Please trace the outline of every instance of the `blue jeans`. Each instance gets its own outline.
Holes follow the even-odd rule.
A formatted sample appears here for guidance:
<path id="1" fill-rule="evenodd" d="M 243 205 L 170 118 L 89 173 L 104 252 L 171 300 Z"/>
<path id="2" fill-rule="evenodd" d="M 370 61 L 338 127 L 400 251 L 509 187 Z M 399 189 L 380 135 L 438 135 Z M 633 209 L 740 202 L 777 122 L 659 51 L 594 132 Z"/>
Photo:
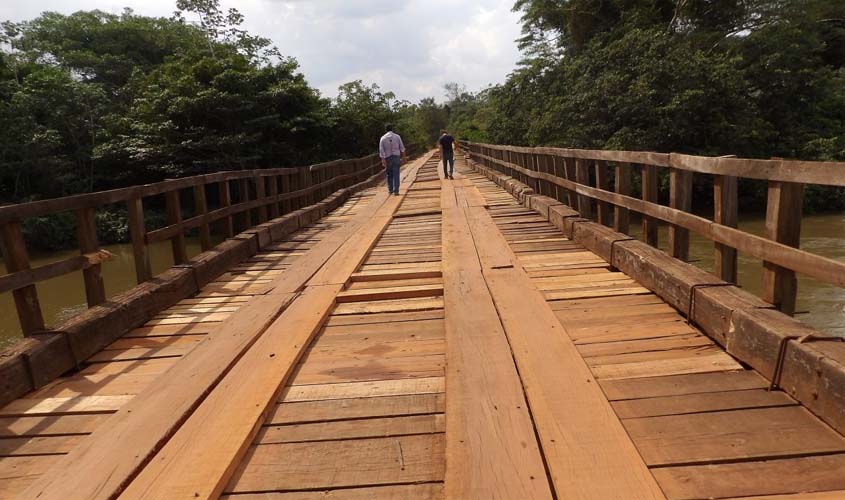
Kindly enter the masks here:
<path id="1" fill-rule="evenodd" d="M 443 166 L 444 176 L 449 176 L 453 175 L 454 171 L 454 158 L 453 154 L 445 153 L 442 158 Z M 450 167 L 447 171 L 447 161 Z"/>
<path id="2" fill-rule="evenodd" d="M 386 176 L 388 189 L 390 193 L 399 193 L 400 175 L 400 165 L 401 161 L 400 156 L 394 155 L 386 158 Z"/>

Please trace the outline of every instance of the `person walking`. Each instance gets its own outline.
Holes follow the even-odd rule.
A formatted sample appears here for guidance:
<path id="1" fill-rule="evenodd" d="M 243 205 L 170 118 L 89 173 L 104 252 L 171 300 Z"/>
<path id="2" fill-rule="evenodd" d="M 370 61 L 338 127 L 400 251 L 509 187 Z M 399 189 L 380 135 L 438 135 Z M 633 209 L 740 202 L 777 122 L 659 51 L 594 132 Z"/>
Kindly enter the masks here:
<path id="1" fill-rule="evenodd" d="M 441 135 L 438 141 L 440 149 L 440 152 L 443 164 L 444 177 L 446 178 L 453 179 L 454 167 L 454 150 L 453 145 L 455 141 L 453 137 L 444 129 L 441 130 Z M 449 167 L 447 170 L 447 162 Z"/>
<path id="2" fill-rule="evenodd" d="M 392 125 L 386 125 L 386 132 L 381 138 L 379 144 L 379 153 L 383 167 L 385 168 L 388 189 L 390 194 L 399 195 L 400 173 L 400 165 L 407 160 L 405 147 L 400 136 L 394 132 Z"/>

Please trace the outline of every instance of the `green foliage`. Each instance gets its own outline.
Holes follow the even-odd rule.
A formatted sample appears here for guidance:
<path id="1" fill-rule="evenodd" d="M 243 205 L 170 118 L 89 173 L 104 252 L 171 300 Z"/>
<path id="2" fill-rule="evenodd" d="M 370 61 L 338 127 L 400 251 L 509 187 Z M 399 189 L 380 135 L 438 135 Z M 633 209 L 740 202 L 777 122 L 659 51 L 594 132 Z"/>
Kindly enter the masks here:
<path id="1" fill-rule="evenodd" d="M 670 151 L 709 155 L 735 154 L 748 157 L 782 157 L 845 161 L 845 3 L 826 0 L 579 0 L 516 0 L 514 9 L 522 14 L 523 36 L 519 41 L 527 57 L 505 82 L 475 96 L 484 102 L 455 122 L 475 124 L 491 142 L 525 145 L 551 145 L 580 148 Z M 812 186 L 805 196 L 807 209 L 845 210 L 845 190 Z M 740 184 L 744 206 L 762 206 L 765 202 L 765 189 L 752 182 Z M 695 189 L 704 192 L 710 188 L 697 178 Z M 466 139 L 477 129 L 460 127 Z"/>

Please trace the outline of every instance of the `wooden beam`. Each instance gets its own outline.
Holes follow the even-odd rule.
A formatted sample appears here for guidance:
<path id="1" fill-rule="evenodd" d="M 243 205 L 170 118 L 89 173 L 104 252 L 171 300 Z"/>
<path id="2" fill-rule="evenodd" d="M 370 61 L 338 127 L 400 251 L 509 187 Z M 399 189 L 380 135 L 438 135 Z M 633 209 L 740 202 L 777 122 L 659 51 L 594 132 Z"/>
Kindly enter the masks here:
<path id="1" fill-rule="evenodd" d="M 486 210 L 467 209 L 469 227 L 478 249 L 484 281 L 482 287 L 491 294 L 515 358 L 539 436 L 544 455 L 558 498 L 572 498 L 601 500 L 615 498 L 659 499 L 665 498 L 584 360 L 541 293 L 519 264 L 519 260 L 511 251 L 507 242 Z M 503 266 L 502 262 L 512 262 L 513 266 Z"/>
<path id="2" fill-rule="evenodd" d="M 206 196 L 205 185 L 193 187 L 193 193 L 195 209 L 195 216 L 201 216 L 208 213 L 208 209 Z M 212 244 L 210 226 L 208 222 L 203 221 L 199 227 L 200 244 L 203 252 L 211 249 L 213 245 Z"/>
<path id="3" fill-rule="evenodd" d="M 616 193 L 625 196 L 629 196 L 631 192 L 631 171 L 630 164 L 618 161 L 615 165 L 615 183 L 614 188 Z M 630 218 L 628 209 L 618 205 L 614 205 L 614 230 L 625 234 L 629 233 Z"/>
<path id="4" fill-rule="evenodd" d="M 657 166 L 646 164 L 641 168 L 642 201 L 658 204 L 658 175 Z M 642 221 L 642 230 L 646 243 L 654 247 L 658 247 L 658 221 L 654 218 L 643 214 Z"/>
<path id="5" fill-rule="evenodd" d="M 128 216 L 130 235 L 133 249 L 133 253 L 136 272 L 136 278 L 138 284 L 144 283 L 152 278 L 151 264 L 150 257 L 146 241 L 146 232 L 143 208 L 143 203 L 141 198 L 132 198 L 127 201 Z"/>
<path id="6" fill-rule="evenodd" d="M 443 269 L 447 354 L 446 384 L 448 388 L 446 434 L 446 467 L 445 486 L 446 498 L 455 500 L 477 498 L 552 499 L 551 493 L 520 380 L 496 308 L 484 282 L 475 246 L 463 209 L 457 206 L 453 184 L 444 181 L 442 188 L 443 228 Z"/>
<path id="7" fill-rule="evenodd" d="M 769 239 L 793 247 L 798 248 L 800 244 L 800 238 L 804 184 L 769 181 L 765 236 Z M 794 315 L 797 297 L 797 279 L 794 271 L 776 265 L 768 261 L 763 261 L 763 299 L 775 305 L 783 312 L 789 315 Z"/>
<path id="8" fill-rule="evenodd" d="M 166 192 L 166 202 L 167 220 L 169 225 L 180 225 L 182 221 L 180 194 L 178 190 Z M 179 230 L 171 239 L 172 253 L 174 264 L 178 265 L 187 262 L 188 259 L 185 236 L 183 231 Z"/>
<path id="9" fill-rule="evenodd" d="M 256 196 L 256 200 L 263 202 L 266 197 L 265 177 L 257 174 L 254 178 Z M 265 223 L 268 219 L 268 211 L 266 205 L 260 205 L 257 210 L 259 223 Z"/>
<path id="10" fill-rule="evenodd" d="M 360 228 L 369 223 L 374 213 L 387 199 L 386 193 L 376 196 L 354 217 L 311 248 L 297 260 L 297 264 L 257 292 L 257 296 L 226 319 L 215 334 L 188 353 L 169 370 L 167 377 L 159 377 L 123 407 L 80 445 L 60 460 L 58 465 L 36 480 L 21 498 L 67 500 L 68 491 L 72 491 L 76 498 L 95 500 L 115 498 L 195 410 L 210 392 L 232 368 L 241 356 L 285 309 L 308 281 Z M 174 379 L 182 382 L 174 385 Z"/>
<path id="11" fill-rule="evenodd" d="M 279 178 L 276 176 L 270 176 L 265 178 L 265 180 L 269 197 L 275 199 L 278 194 L 278 182 Z M 273 219 L 277 218 L 280 214 L 280 202 L 273 202 L 269 207 L 269 217 Z"/>
<path id="12" fill-rule="evenodd" d="M 738 226 L 738 199 L 737 176 L 714 176 L 714 223 L 733 228 Z M 715 258 L 714 273 L 726 282 L 737 283 L 738 278 L 737 269 L 738 262 L 736 249 L 715 241 Z"/>
<path id="13" fill-rule="evenodd" d="M 0 225 L 0 240 L 3 257 L 7 271 L 11 273 L 22 271 L 28 271 L 30 267 L 29 259 L 25 241 L 23 237 L 22 227 L 19 222 L 8 222 Z M 32 334 L 44 329 L 44 322 L 35 286 L 31 285 L 13 291 L 13 296 L 22 332 L 26 335 Z"/>
<path id="14" fill-rule="evenodd" d="M 608 169 L 606 162 L 602 160 L 597 160 L 595 164 L 596 188 L 604 190 L 609 190 Z M 597 220 L 601 225 L 610 226 L 610 218 L 611 206 L 607 202 L 599 201 L 597 204 Z"/>
<path id="15" fill-rule="evenodd" d="M 351 275 L 372 249 L 404 197 L 389 197 L 383 193 L 376 199 L 384 201 L 367 221 L 365 230 L 355 232 L 308 282 L 303 290 L 248 350 L 189 418 L 120 496 L 124 500 L 147 498 L 218 498 L 275 404 L 300 359 L 330 313 L 340 293 Z M 404 194 L 413 180 L 419 164 L 403 182 Z M 239 411 L 220 411 L 222 407 L 235 408 Z M 204 453 L 211 448 L 215 453 Z"/>
<path id="16" fill-rule="evenodd" d="M 228 181 L 223 181 L 218 184 L 219 204 L 221 208 L 231 207 L 231 194 Z M 228 216 L 223 219 L 222 225 L 223 237 L 230 238 L 234 236 L 234 224 L 232 216 Z"/>
<path id="17" fill-rule="evenodd" d="M 249 179 L 239 179 L 238 183 L 239 203 L 242 204 L 250 201 Z M 240 215 L 240 227 L 236 228 L 240 231 L 243 231 L 252 227 L 253 223 L 252 214 L 250 210 L 245 210 Z"/>
<path id="18" fill-rule="evenodd" d="M 690 213 L 692 206 L 692 185 L 693 177 L 691 172 L 681 170 L 672 168 L 670 171 L 670 207 Z M 669 244 L 670 252 L 672 256 L 684 261 L 689 261 L 689 231 L 676 225 L 670 225 L 669 230 Z"/>
<path id="19" fill-rule="evenodd" d="M 99 250 L 99 246 L 96 229 L 96 217 L 94 208 L 81 209 L 76 212 L 77 230 L 77 237 L 81 254 L 96 254 Z M 93 307 L 106 301 L 106 295 L 105 288 L 101 272 L 101 266 L 98 262 L 82 270 L 88 307 Z"/>
<path id="20" fill-rule="evenodd" d="M 590 186 L 589 169 L 588 165 L 585 160 L 579 159 L 575 160 L 576 179 L 577 183 L 586 186 Z M 588 196 L 578 194 L 578 205 L 577 209 L 580 213 L 582 217 L 590 219 L 592 218 L 591 200 Z"/>

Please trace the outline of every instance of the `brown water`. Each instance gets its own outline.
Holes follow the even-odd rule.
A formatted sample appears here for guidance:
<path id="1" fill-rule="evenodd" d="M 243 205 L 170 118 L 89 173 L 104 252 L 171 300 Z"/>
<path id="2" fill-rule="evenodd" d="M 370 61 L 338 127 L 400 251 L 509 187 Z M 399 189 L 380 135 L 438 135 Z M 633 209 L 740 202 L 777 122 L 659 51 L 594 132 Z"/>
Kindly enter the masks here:
<path id="1" fill-rule="evenodd" d="M 841 288 L 798 274 L 798 297 L 796 318 L 814 327 L 832 334 L 845 337 L 845 288 Z M 802 220 L 800 248 L 812 253 L 845 262 L 845 213 L 839 214 L 805 215 Z M 738 280 L 741 287 L 757 296 L 762 296 L 762 272 L 763 268 L 761 260 L 739 253 L 738 262 Z M 714 269 L 715 254 L 713 242 L 695 233 L 690 233 L 690 259 L 692 264 L 710 272 Z M 763 235 L 765 223 L 763 216 L 740 216 L 739 229 L 757 235 Z M 668 247 L 668 225 L 660 225 L 659 230 L 659 239 L 658 246 L 665 251 Z M 642 239 L 641 224 L 632 217 L 631 230 L 633 236 Z"/>
<path id="2" fill-rule="evenodd" d="M 37 291 L 46 324 L 50 326 L 57 325 L 87 309 L 82 272 L 76 272 L 36 284 Z M 102 248 L 114 254 L 115 258 L 103 264 L 102 271 L 107 296 L 111 297 L 137 285 L 131 244 L 104 245 Z M 21 336 L 15 306 L 11 293 L 2 293 L 0 297 L 0 349 L 11 344 Z M 159 274 L 173 265 L 171 246 L 169 242 L 161 242 L 149 246 L 153 274 Z M 36 267 L 78 255 L 78 249 L 52 253 L 48 256 L 31 256 L 31 266 Z M 187 246 L 189 257 L 200 253 L 199 241 L 194 238 L 187 238 Z M 5 273 L 5 267 L 0 260 L 0 273 Z"/>
<path id="3" fill-rule="evenodd" d="M 798 318 L 815 327 L 845 337 L 845 288 L 840 288 L 799 276 Z M 82 274 L 77 272 L 38 284 L 37 290 L 47 325 L 55 325 L 86 309 Z M 801 248 L 820 255 L 845 261 L 845 214 L 806 215 L 802 221 Z M 109 298 L 136 285 L 131 245 L 123 244 L 103 247 L 115 255 L 115 259 L 103 264 L 103 276 Z M 14 303 L 10 293 L 0 294 L 0 349 L 13 343 L 20 335 Z M 739 254 L 739 285 L 758 296 L 762 288 L 762 264 L 760 260 Z M 690 257 L 695 265 L 712 272 L 714 263 L 713 242 L 691 233 Z M 172 265 L 170 243 L 164 242 L 150 246 L 152 264 L 154 273 L 162 272 Z M 762 236 L 765 221 L 760 217 L 748 216 L 740 219 L 739 229 Z M 53 253 L 47 257 L 33 257 L 32 266 L 38 266 L 76 255 L 74 251 Z M 665 250 L 668 240 L 668 226 L 660 226 L 659 246 Z M 189 256 L 200 252 L 198 241 L 188 238 Z M 634 236 L 642 237 L 640 224 L 632 222 L 631 228 Z M 5 270 L 0 263 L 0 272 Z"/>

